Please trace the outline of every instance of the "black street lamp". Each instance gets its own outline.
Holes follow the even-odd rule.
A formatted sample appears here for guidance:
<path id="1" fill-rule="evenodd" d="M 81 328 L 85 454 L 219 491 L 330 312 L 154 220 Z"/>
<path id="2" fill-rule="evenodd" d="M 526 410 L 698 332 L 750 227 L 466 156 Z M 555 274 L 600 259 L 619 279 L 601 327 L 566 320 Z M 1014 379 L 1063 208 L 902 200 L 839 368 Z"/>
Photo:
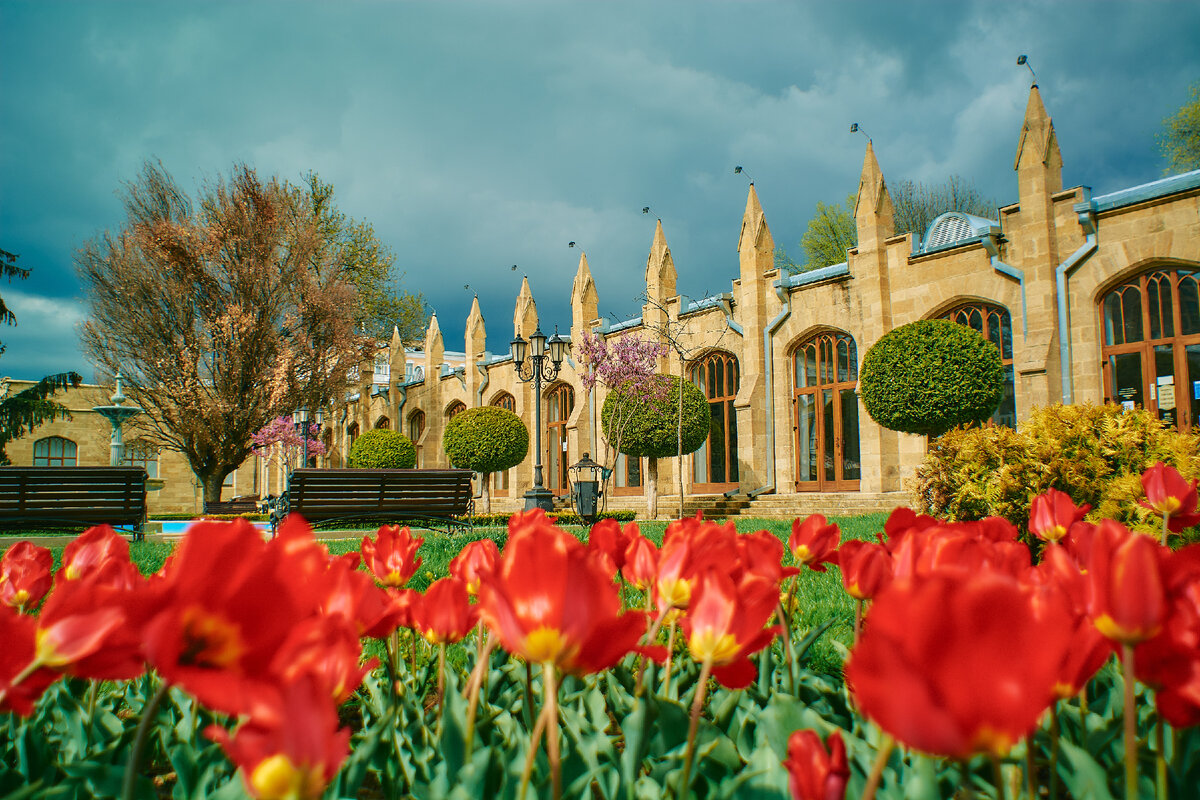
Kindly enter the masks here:
<path id="1" fill-rule="evenodd" d="M 543 486 L 541 442 L 541 381 L 552 381 L 558 376 L 568 343 L 557 332 L 549 339 L 540 331 L 540 324 L 527 342 L 518 334 L 511 344 L 510 351 L 519 380 L 534 383 L 535 408 L 535 448 L 534 485 L 525 495 L 525 510 L 540 508 L 550 512 L 553 508 L 553 494 Z"/>
<path id="2" fill-rule="evenodd" d="M 293 423 L 297 430 L 301 434 L 303 445 L 303 457 L 302 466 L 308 467 L 308 432 L 309 410 L 305 406 L 293 412 Z"/>

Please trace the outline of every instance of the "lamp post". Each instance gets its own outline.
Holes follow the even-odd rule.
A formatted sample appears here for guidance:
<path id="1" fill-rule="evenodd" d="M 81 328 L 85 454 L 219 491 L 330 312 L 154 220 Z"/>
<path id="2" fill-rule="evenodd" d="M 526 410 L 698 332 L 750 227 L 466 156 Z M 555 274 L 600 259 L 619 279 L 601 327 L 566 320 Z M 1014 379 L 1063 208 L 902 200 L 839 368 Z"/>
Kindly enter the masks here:
<path id="1" fill-rule="evenodd" d="M 303 444 L 303 457 L 302 466 L 308 467 L 308 429 L 309 411 L 306 407 L 302 407 L 293 412 L 293 424 L 301 435 Z"/>
<path id="2" fill-rule="evenodd" d="M 519 334 L 511 343 L 510 351 L 519 380 L 534 383 L 535 407 L 535 448 L 534 485 L 525 495 L 525 510 L 540 508 L 549 511 L 553 509 L 553 494 L 543 486 L 541 442 L 541 385 L 543 380 L 552 381 L 558 376 L 568 343 L 557 332 L 548 340 L 539 325 L 527 343 Z"/>

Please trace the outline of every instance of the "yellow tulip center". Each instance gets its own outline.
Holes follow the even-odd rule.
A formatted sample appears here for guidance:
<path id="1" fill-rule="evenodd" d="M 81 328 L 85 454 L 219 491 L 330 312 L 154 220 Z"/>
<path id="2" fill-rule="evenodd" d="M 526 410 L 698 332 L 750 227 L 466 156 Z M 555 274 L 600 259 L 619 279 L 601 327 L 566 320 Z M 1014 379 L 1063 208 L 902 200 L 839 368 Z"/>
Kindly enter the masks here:
<path id="1" fill-rule="evenodd" d="M 312 770 L 297 766 L 284 754 L 276 754 L 265 759 L 256 766 L 248 780 L 258 800 L 303 800 L 320 796 L 324 788 L 323 782 L 318 774 Z"/>
<path id="2" fill-rule="evenodd" d="M 557 662 L 567 650 L 569 645 L 567 641 L 557 629 L 543 627 L 533 630 L 525 639 L 523 650 L 523 654 L 528 661 L 535 663 Z"/>
<path id="3" fill-rule="evenodd" d="M 689 649 L 694 659 L 699 662 L 706 662 L 719 666 L 732 662 L 739 652 L 739 646 L 734 636 L 730 634 L 717 635 L 713 630 L 694 630 L 689 639 Z"/>

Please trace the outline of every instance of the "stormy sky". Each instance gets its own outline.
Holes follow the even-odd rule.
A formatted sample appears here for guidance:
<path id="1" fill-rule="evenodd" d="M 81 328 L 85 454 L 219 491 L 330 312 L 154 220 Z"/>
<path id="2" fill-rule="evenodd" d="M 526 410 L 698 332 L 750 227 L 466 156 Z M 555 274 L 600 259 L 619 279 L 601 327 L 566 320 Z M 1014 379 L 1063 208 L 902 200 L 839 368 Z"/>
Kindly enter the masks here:
<path id="1" fill-rule="evenodd" d="M 738 268 L 735 247 L 749 179 L 754 181 L 776 241 L 801 261 L 798 244 L 817 201 L 838 202 L 856 188 L 866 139 L 848 131 L 853 121 L 872 137 L 886 179 L 934 182 L 959 174 L 1002 205 L 1017 200 L 1012 163 L 1031 76 L 1015 57 L 1027 53 L 1058 133 L 1066 186 L 1084 184 L 1101 193 L 1160 178 L 1165 165 L 1154 137 L 1200 78 L 1200 5 L 1191 3 L 543 2 L 0 2 L 0 249 L 17 253 L 32 277 L 0 286 L 18 326 L 0 328 L 0 374 L 24 379 L 73 368 L 90 380 L 94 370 L 79 353 L 76 329 L 84 313 L 72 259 L 84 241 L 121 225 L 120 185 L 156 158 L 187 188 L 245 161 L 262 173 L 298 181 L 309 170 L 334 184 L 342 211 L 371 223 L 395 256 L 404 289 L 421 292 L 438 315 L 448 350 L 460 349 L 471 297 L 478 292 L 493 352 L 506 350 L 520 276 L 528 274 L 545 329 L 569 326 L 569 290 L 582 247 L 590 261 L 605 317 L 636 315 L 655 220 L 661 218 L 679 273 L 679 291 L 693 297 L 726 291 Z"/>

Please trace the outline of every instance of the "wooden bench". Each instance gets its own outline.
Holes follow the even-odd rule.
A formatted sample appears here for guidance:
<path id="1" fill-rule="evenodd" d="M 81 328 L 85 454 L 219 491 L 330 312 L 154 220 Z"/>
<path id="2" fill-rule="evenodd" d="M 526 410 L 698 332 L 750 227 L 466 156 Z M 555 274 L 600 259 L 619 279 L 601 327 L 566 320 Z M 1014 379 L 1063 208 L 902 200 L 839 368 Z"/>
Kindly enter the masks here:
<path id="1" fill-rule="evenodd" d="M 227 501 L 205 502 L 204 507 L 204 513 L 225 515 L 255 513 L 259 512 L 259 498 L 255 495 L 248 495 L 233 498 Z"/>
<path id="2" fill-rule="evenodd" d="M 299 468 L 292 472 L 285 492 L 273 501 L 270 515 L 272 532 L 288 513 L 298 513 L 316 528 L 361 521 L 417 524 L 421 527 L 443 526 L 447 529 L 471 529 L 470 517 L 474 511 L 471 471 L 454 469 L 421 469 L 399 470 Z"/>
<path id="3" fill-rule="evenodd" d="M 103 524 L 130 529 L 135 541 L 144 539 L 143 527 L 146 517 L 146 470 L 140 467 L 85 467 L 0 467 L 0 528 L 83 528 Z"/>

